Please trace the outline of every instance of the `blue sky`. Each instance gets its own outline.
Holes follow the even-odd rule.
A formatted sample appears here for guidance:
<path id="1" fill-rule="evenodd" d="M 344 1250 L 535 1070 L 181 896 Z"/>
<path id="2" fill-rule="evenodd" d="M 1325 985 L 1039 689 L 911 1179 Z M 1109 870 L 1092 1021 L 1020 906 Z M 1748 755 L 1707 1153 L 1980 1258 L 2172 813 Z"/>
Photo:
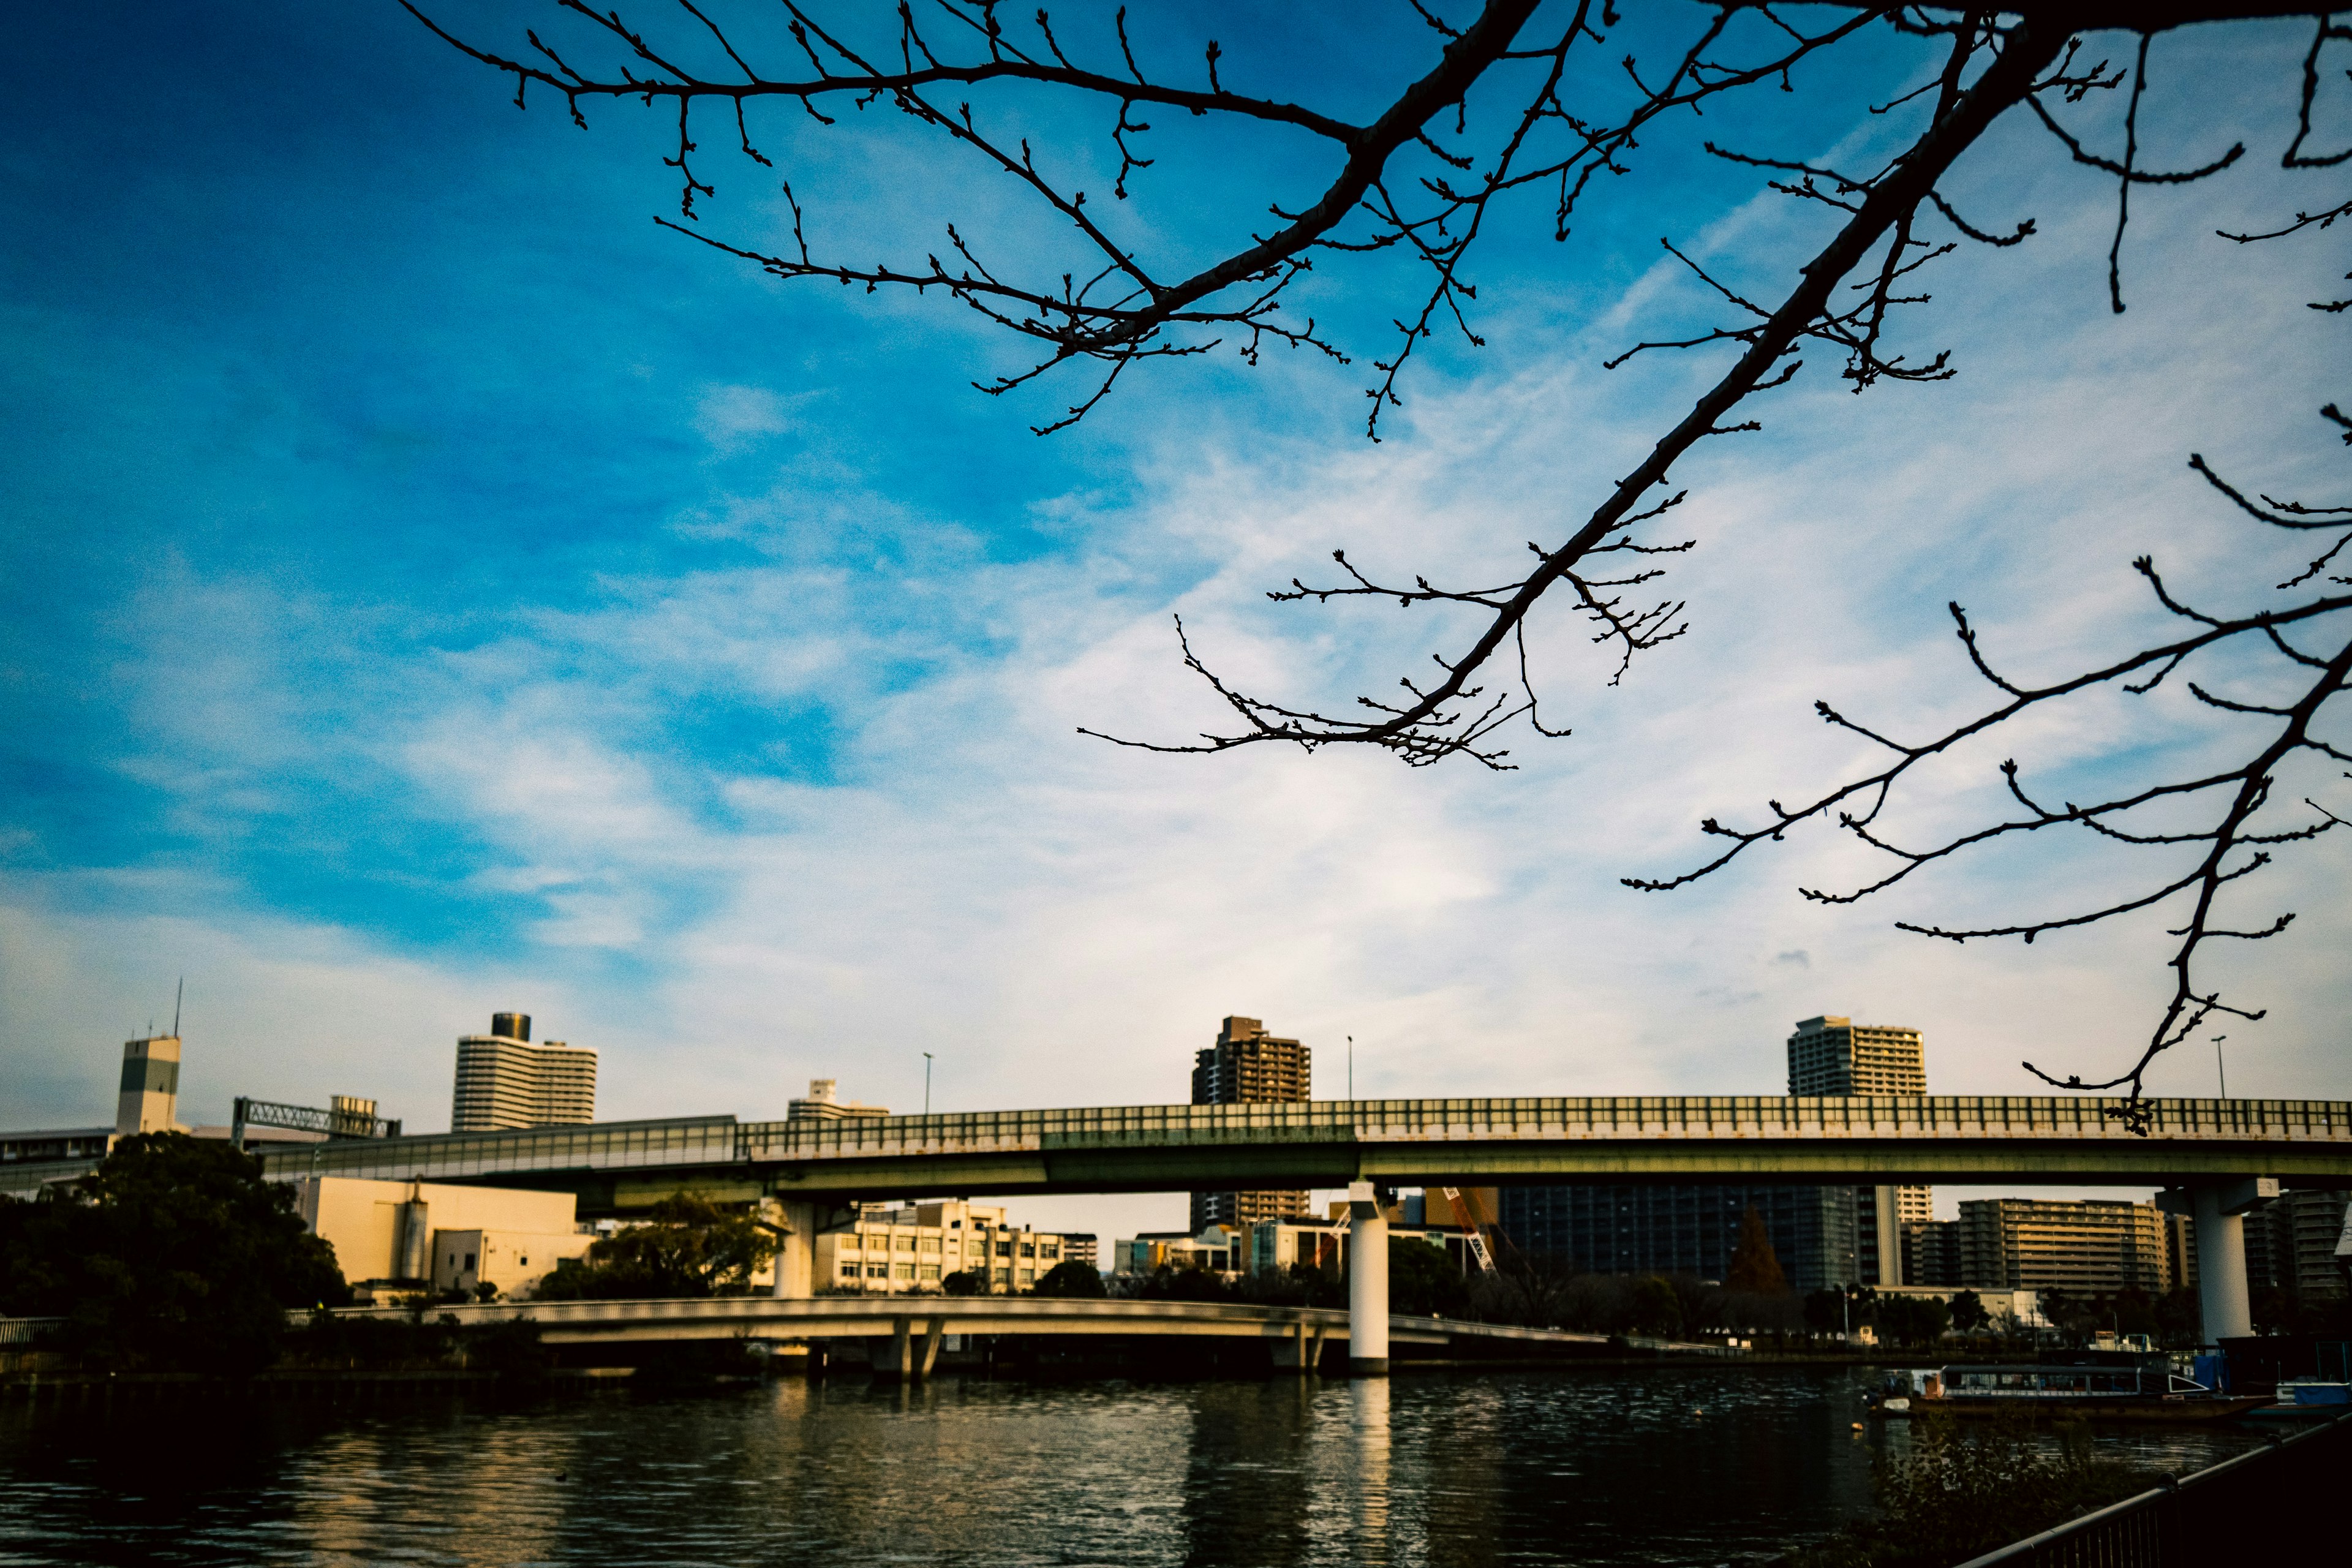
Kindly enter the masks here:
<path id="1" fill-rule="evenodd" d="M 1377 756 L 1146 758 L 1081 739 L 1076 725 L 1179 736 L 1216 716 L 1173 656 L 1171 611 L 1261 689 L 1322 702 L 1382 688 L 1427 656 L 1429 623 L 1378 608 L 1277 609 L 1261 595 L 1328 554 L 1482 576 L 1582 511 L 1702 384 L 1706 359 L 1598 365 L 1625 342 L 1704 320 L 1705 304 L 1655 248 L 1664 233 L 1769 288 L 1819 230 L 1666 132 L 1558 247 L 1538 206 L 1513 213 L 1477 267 L 1486 350 L 1434 343 L 1381 446 L 1360 437 L 1364 371 L 1400 301 L 1392 268 L 1329 269 L 1305 300 L 1359 357 L 1157 366 L 1071 433 L 1032 437 L 1076 385 L 991 400 L 967 384 L 1013 362 L 955 305 L 779 285 L 652 225 L 674 207 L 657 116 L 604 105 L 584 133 L 451 54 L 394 6 L 74 7 L 19 20 L 19 86 L 0 108 L 0 1122 L 100 1120 L 118 1048 L 189 979 L 187 1114 L 219 1118 L 232 1095 L 373 1094 L 415 1128 L 444 1126 L 453 1037 L 508 1006 L 604 1055 L 604 1114 L 774 1113 L 810 1075 L 894 1106 L 916 1101 L 929 1049 L 942 1107 L 1181 1100 L 1189 1054 L 1233 1011 L 1309 1039 L 1328 1093 L 1352 1033 L 1360 1093 L 1769 1091 L 1790 1022 L 1826 1009 L 1925 1027 L 1939 1090 L 2025 1093 L 2019 1056 L 2122 1058 L 2162 995 L 2156 920 L 2029 948 L 1933 948 L 1888 929 L 1898 915 L 2004 913 L 2112 884 L 2116 868 L 2056 843 L 1959 869 L 1906 902 L 1830 912 L 1790 891 L 1860 864 L 1818 837 L 1672 900 L 1616 886 L 1690 860 L 1696 820 L 1819 781 L 1854 755 L 1809 718 L 1815 695 L 1886 715 L 1973 702 L 1941 616 L 1955 596 L 2040 670 L 2116 647 L 2149 625 L 2126 562 L 2147 550 L 2217 585 L 2262 586 L 2273 543 L 2233 532 L 2181 464 L 2192 448 L 2315 499 L 2336 479 L 2310 410 L 2342 395 L 2343 322 L 2303 310 L 2343 268 L 2333 237 L 2245 253 L 2210 231 L 2331 199 L 2276 171 L 2294 28 L 2167 38 L 2147 121 L 2153 157 L 2187 161 L 2241 133 L 2253 153 L 2228 185 L 2145 197 L 2126 255 L 2133 310 L 2104 309 L 2108 186 L 2021 129 L 1995 135 L 1955 185 L 1989 224 L 2032 212 L 2042 233 L 2016 253 L 1955 257 L 1911 331 L 1958 351 L 1959 381 L 1852 398 L 1822 378 L 1689 464 L 1693 632 L 1613 690 L 1564 620 L 1539 636 L 1542 669 L 1577 737 L 1518 744 L 1519 773 L 1408 770 Z M 1059 235 L 877 113 L 830 136 L 781 116 L 757 128 L 827 235 L 928 246 L 955 216 L 1013 257 L 1054 256 Z M 2343 847 L 2281 870 L 2259 901 L 2302 911 L 2294 935 L 2228 961 L 2271 1018 L 2231 1032 L 2239 1092 L 2347 1096 Z M 1311 58 L 1317 101 L 1356 110 L 1432 46 L 1410 16 L 1255 37 L 1248 20 L 1189 11 L 1155 36 L 1174 59 L 1217 33 L 1232 81 Z M 1171 124 L 1122 220 L 1181 248 L 1229 236 L 1234 169 L 1286 192 L 1320 176 L 1307 149 Z M 1918 59 L 1890 37 L 1857 45 L 1824 94 L 1762 94 L 1705 129 L 1814 156 L 1887 134 L 1860 106 L 1916 81 Z M 2072 787 L 2208 743 L 2151 705 L 2095 710 L 2011 742 Z M 714 125 L 703 136 L 711 233 L 773 241 L 780 204 Z M 1993 756 L 1962 759 L 1920 805 L 1920 829 L 1983 808 Z M 511 43 L 537 8 L 449 5 L 450 18 Z M 1050 104 L 1006 101 L 1043 140 L 1098 160 Z M 2159 1068 L 2159 1093 L 2210 1092 L 2202 1058 Z"/>

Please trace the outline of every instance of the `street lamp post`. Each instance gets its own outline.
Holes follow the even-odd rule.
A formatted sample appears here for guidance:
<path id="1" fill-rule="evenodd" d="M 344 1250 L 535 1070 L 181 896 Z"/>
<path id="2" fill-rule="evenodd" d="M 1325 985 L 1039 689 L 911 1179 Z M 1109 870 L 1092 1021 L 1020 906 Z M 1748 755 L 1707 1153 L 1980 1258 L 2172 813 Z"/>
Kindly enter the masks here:
<path id="1" fill-rule="evenodd" d="M 924 1114 L 928 1116 L 930 1110 L 931 1087 L 931 1077 L 933 1059 L 933 1054 L 927 1051 L 922 1053 L 926 1063 L 925 1077 Z"/>

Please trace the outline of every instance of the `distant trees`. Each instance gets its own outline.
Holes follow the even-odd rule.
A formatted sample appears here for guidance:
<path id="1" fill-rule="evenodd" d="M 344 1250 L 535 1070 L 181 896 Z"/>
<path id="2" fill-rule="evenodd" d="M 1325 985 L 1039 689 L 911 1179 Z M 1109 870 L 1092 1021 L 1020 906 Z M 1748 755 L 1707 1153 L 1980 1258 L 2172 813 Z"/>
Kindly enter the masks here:
<path id="1" fill-rule="evenodd" d="M 1389 1242 L 1389 1292 L 1391 1311 L 1418 1316 L 1462 1316 L 1470 1307 L 1470 1293 L 1460 1267 L 1444 1248 L 1420 1240 L 1391 1237 Z"/>
<path id="2" fill-rule="evenodd" d="M 1730 1289 L 1769 1296 L 1788 1294 L 1789 1287 L 1759 1209 L 1752 1204 L 1747 1207 L 1724 1283 Z"/>
<path id="3" fill-rule="evenodd" d="M 547 1300 L 698 1298 L 747 1292 L 751 1276 L 776 1256 L 778 1240 L 749 1215 L 730 1212 L 699 1196 L 678 1193 L 662 1200 L 651 1209 L 647 1223 L 617 1231 L 593 1243 L 583 1259 L 565 1259 L 539 1287 L 535 1299 Z"/>
<path id="4" fill-rule="evenodd" d="M 969 1269 L 951 1272 L 942 1281 L 943 1293 L 949 1297 L 964 1298 L 976 1297 L 987 1293 L 987 1283 L 983 1270 Z"/>
<path id="5" fill-rule="evenodd" d="M 1038 1297 L 1066 1299 L 1102 1299 L 1108 1294 L 1100 1272 L 1090 1264 L 1073 1258 L 1058 1263 L 1036 1281 L 1034 1293 Z"/>
<path id="6" fill-rule="evenodd" d="M 1881 1336 L 1895 1345 L 1932 1345 L 1952 1323 L 1952 1308 L 1946 1302 L 1929 1298 L 1896 1296 L 1882 1298 L 1875 1303 L 1874 1324 Z"/>
<path id="7" fill-rule="evenodd" d="M 1963 1290 L 1957 1293 L 1948 1303 L 1951 1326 L 1961 1332 L 1970 1332 L 1990 1325 L 1990 1318 L 1979 1295 L 1974 1290 Z"/>
<path id="8" fill-rule="evenodd" d="M 1681 1301 L 1671 1281 L 1655 1275 L 1638 1278 L 1633 1287 L 1633 1327 L 1645 1334 L 1664 1338 L 1675 1338 L 1684 1331 L 1684 1315 Z"/>
<path id="9" fill-rule="evenodd" d="M 287 1310 L 342 1301 L 348 1290 L 330 1244 L 309 1233 L 295 1211 L 293 1188 L 262 1180 L 260 1162 L 226 1144 L 164 1131 L 121 1141 L 96 1173 L 29 1202 L 0 1201 L 0 1314 L 64 1317 L 67 1349 L 100 1366 L 247 1373 L 274 1362 L 285 1333 Z"/>

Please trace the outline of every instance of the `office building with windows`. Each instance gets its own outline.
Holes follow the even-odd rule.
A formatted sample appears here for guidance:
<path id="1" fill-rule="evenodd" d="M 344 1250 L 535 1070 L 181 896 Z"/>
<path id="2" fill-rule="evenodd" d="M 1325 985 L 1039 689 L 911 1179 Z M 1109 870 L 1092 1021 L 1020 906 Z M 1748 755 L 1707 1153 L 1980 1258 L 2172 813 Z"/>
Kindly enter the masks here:
<path id="1" fill-rule="evenodd" d="M 988 1294 L 1016 1294 L 1028 1291 L 1059 1263 L 1075 1260 L 1094 1268 L 1097 1238 L 1091 1233 L 1042 1232 L 1009 1222 L 1002 1206 L 945 1201 L 897 1206 L 863 1205 L 854 1222 L 843 1229 L 821 1233 L 816 1239 L 816 1277 L 821 1289 L 845 1293 L 896 1294 L 941 1292 L 950 1275 L 977 1274 Z"/>
<path id="2" fill-rule="evenodd" d="M 451 1131 L 460 1132 L 587 1123 L 593 1121 L 597 1058 L 594 1050 L 572 1047 L 561 1041 L 530 1042 L 531 1021 L 528 1014 L 500 1013 L 494 1015 L 489 1035 L 462 1037 L 458 1043 Z"/>
<path id="3" fill-rule="evenodd" d="M 1305 1101 L 1311 1097 L 1311 1052 L 1301 1041 L 1272 1037 L 1257 1018 L 1227 1016 L 1214 1043 L 1197 1054 L 1192 1082 L 1192 1103 L 1199 1105 Z M 1308 1207 L 1307 1192 L 1229 1192 L 1193 1193 L 1191 1206 L 1191 1230 L 1195 1236 L 1218 1224 L 1245 1231 L 1264 1220 L 1305 1216 Z"/>
<path id="4" fill-rule="evenodd" d="M 1781 1184 L 1584 1184 L 1559 1187 L 1505 1187 L 1500 1194 L 1502 1231 L 1520 1251 L 1550 1257 L 1580 1271 L 1611 1274 L 1684 1274 L 1718 1281 L 1727 1275 L 1746 1211 L 1752 1205 L 1760 1215 L 1789 1286 L 1802 1293 L 1860 1279 L 1853 1188 Z"/>

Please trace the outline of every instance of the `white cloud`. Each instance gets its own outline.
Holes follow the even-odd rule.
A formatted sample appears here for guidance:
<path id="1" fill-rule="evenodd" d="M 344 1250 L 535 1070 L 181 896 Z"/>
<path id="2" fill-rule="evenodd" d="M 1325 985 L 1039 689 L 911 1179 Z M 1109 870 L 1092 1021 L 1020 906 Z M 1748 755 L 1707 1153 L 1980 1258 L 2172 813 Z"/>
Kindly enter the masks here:
<path id="1" fill-rule="evenodd" d="M 2105 220 L 2041 190 L 2043 236 L 2024 256 L 1955 258 L 1940 291 L 2021 301 L 2013 315 L 1917 322 L 1958 340 L 1960 382 L 1851 399 L 1824 375 L 1767 405 L 1768 430 L 1703 452 L 1682 522 L 1702 543 L 1662 590 L 1690 598 L 1693 630 L 1612 689 L 1574 617 L 1554 613 L 1537 630 L 1538 676 L 1574 739 L 1513 741 L 1521 773 L 1406 769 L 1372 753 L 1160 758 L 1077 737 L 1077 725 L 1168 741 L 1231 721 L 1174 657 L 1171 610 L 1218 668 L 1252 691 L 1332 710 L 1422 668 L 1458 618 L 1377 604 L 1269 606 L 1264 588 L 1329 577 L 1335 544 L 1375 574 L 1491 577 L 1516 567 L 1521 539 L 1557 540 L 1694 384 L 1691 362 L 1596 371 L 1598 332 L 1458 391 L 1424 393 L 1388 445 L 1321 450 L 1269 438 L 1171 437 L 1141 505 L 1120 513 L 1074 503 L 1090 529 L 1075 554 L 992 564 L 941 524 L 889 515 L 929 542 L 881 582 L 792 544 L 858 510 L 781 479 L 682 505 L 679 526 L 763 541 L 764 565 L 617 580 L 593 613 L 531 615 L 496 643 L 419 663 L 413 708 L 383 716 L 379 756 L 451 825 L 489 847 L 478 884 L 536 900 L 530 957 L 483 964 L 257 912 L 232 888 L 201 916 L 84 912 L 52 882 L 8 889 L 9 1057 L 110 1062 L 110 1039 L 74 998 L 153 989 L 164 954 L 197 954 L 239 1033 L 191 1028 L 191 1079 L 233 1052 L 246 1093 L 378 1092 L 391 1112 L 436 1126 L 452 1037 L 507 1005 L 603 1053 L 604 1114 L 776 1113 L 803 1078 L 834 1075 L 856 1097 L 911 1107 L 930 1050 L 941 1108 L 1172 1100 L 1222 1013 L 1255 1014 L 1316 1047 L 1319 1089 L 1336 1093 L 1350 1034 L 1360 1094 L 1759 1092 L 1778 1085 L 1788 1024 L 1824 1009 L 1924 1027 L 1939 1090 L 2027 1093 L 2021 1057 L 2086 1070 L 2128 1059 L 2161 997 L 2160 916 L 2020 947 L 1931 943 L 1888 929 L 1897 915 L 1974 920 L 2095 900 L 2119 873 L 2079 846 L 2032 846 L 1848 910 L 1802 902 L 1794 885 L 1849 885 L 1880 865 L 1830 836 L 1807 834 L 1684 894 L 1635 895 L 1616 879 L 1683 868 L 1702 855 L 1701 816 L 1744 819 L 1841 775 L 1871 749 L 1811 717 L 1814 697 L 1910 734 L 1983 700 L 1941 616 L 1947 597 L 1968 602 L 1994 657 L 2044 675 L 2128 644 L 2154 622 L 2127 560 L 2153 549 L 2202 593 L 2251 592 L 2283 545 L 2250 535 L 2180 465 L 2197 448 L 2285 485 L 2311 476 L 2304 421 L 2340 348 L 2297 313 L 2326 273 L 2306 251 L 2230 252 L 2241 287 L 2209 293 L 2210 226 L 2153 205 L 2133 232 L 2133 314 L 2097 312 Z M 2303 911 L 2292 935 L 2216 959 L 2211 972 L 2273 1016 L 2233 1029 L 2232 1086 L 2253 1094 L 2347 1096 L 2344 847 L 2326 844 L 2279 869 L 2251 902 Z M 1917 838 L 1992 810 L 2000 755 L 2054 771 L 2160 739 L 2178 714 L 2158 700 L 2034 722 L 1942 768 L 1893 825 Z M 716 694 L 756 711 L 823 700 L 839 730 L 828 781 L 672 748 L 662 722 Z M 792 428 L 793 410 L 758 387 L 708 393 L 698 427 L 722 455 Z M 282 730 L 226 710 L 208 733 L 225 753 L 283 756 Z M 1759 208 L 1712 239 L 1766 248 L 1786 218 Z M 2206 1092 L 2209 1063 L 2189 1058 L 2157 1068 L 2159 1093 Z M 1108 1231 L 1145 1213 L 1126 1200 L 1068 1201 Z M 1633 291 L 1654 305 L 1684 285 L 1658 272 Z"/>

